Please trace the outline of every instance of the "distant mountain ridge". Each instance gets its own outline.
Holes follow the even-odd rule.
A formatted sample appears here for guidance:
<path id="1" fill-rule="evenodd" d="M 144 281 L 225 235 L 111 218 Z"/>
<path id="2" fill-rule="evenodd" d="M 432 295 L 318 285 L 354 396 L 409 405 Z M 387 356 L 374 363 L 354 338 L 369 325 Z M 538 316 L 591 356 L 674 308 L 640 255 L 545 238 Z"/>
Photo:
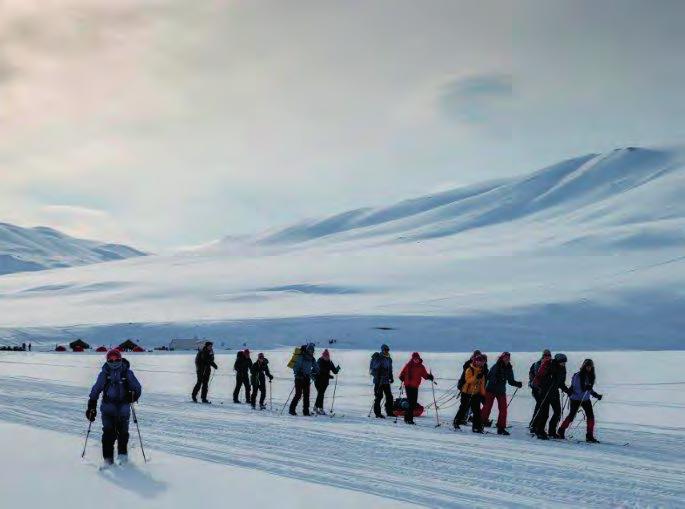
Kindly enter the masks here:
<path id="1" fill-rule="evenodd" d="M 30 228 L 21 227 L 7 223 L 0 223 L 0 275 L 18 272 L 24 272 L 76 266 L 124 259 L 147 255 L 145 253 L 125 245 L 101 242 L 75 238 L 58 231 L 52 228 L 41 226 Z"/>

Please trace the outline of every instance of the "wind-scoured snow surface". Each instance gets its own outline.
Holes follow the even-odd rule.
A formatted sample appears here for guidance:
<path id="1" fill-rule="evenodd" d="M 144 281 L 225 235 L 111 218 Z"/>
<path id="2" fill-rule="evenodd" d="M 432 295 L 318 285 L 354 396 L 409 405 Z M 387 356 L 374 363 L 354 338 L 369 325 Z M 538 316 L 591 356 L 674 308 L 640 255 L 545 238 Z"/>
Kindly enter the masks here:
<path id="1" fill-rule="evenodd" d="M 391 340 L 396 347 L 452 351 L 474 348 L 536 349 L 551 345 L 568 349 L 682 349 L 685 324 L 685 199 L 685 150 L 629 148 L 571 159 L 528 175 L 430 195 L 386 207 L 361 209 L 272 231 L 249 238 L 230 237 L 203 248 L 168 256 L 153 256 L 96 266 L 0 277 L 0 335 L 14 341 L 31 339 L 51 344 L 79 335 L 107 345 L 132 336 L 151 346 L 168 343 L 172 336 L 205 336 L 223 340 L 229 345 L 273 346 L 336 338 L 338 346 L 376 348 L 380 341 Z"/>
<path id="2" fill-rule="evenodd" d="M 584 438 L 585 425 L 580 414 L 568 433 L 574 440 L 544 442 L 528 436 L 526 429 L 534 404 L 527 387 L 518 391 L 508 410 L 512 436 L 474 435 L 467 427 L 456 433 L 449 426 L 456 412 L 454 387 L 466 354 L 422 353 L 426 365 L 437 377 L 436 397 L 440 399 L 439 428 L 432 409 L 413 426 L 368 417 L 373 392 L 367 371 L 370 351 L 332 350 L 332 360 L 342 366 L 336 391 L 335 418 L 278 415 L 292 387 L 292 373 L 286 366 L 290 351 L 266 351 L 273 374 L 273 411 L 258 411 L 232 403 L 234 353 L 217 354 L 218 370 L 210 383 L 211 406 L 192 404 L 188 398 L 195 381 L 193 354 L 127 354 L 144 389 L 137 412 L 150 464 L 144 465 L 133 424 L 130 444 L 133 466 L 100 474 L 94 469 L 101 455 L 99 415 L 91 434 L 85 465 L 80 458 L 87 423 L 84 417 L 88 393 L 102 365 L 103 355 L 60 353 L 0 353 L 0 422 L 0 443 L 6 468 L 0 478 L 0 493 L 7 506 L 42 507 L 187 507 L 193 493 L 203 507 L 226 507 L 227 502 L 268 507 L 306 507 L 323 501 L 336 507 L 364 507 L 399 506 L 402 502 L 429 507 L 682 507 L 685 496 L 685 381 L 682 375 L 684 352 L 619 352 L 569 353 L 568 379 L 588 355 L 594 359 L 597 370 L 596 390 L 605 396 L 595 407 L 597 437 L 604 442 L 598 445 L 574 442 Z M 528 367 L 540 354 L 512 352 L 515 379 L 526 382 Z M 419 401 L 427 406 L 433 398 L 427 381 L 420 389 Z M 410 353 L 392 351 L 396 375 Z M 331 409 L 332 385 L 325 401 L 325 410 Z M 49 431 L 31 431 L 27 425 Z M 499 352 L 487 351 L 493 360 Z"/>
<path id="3" fill-rule="evenodd" d="M 25 228 L 5 223 L 0 223 L 0 275 L 18 272 L 46 270 L 44 269 L 67 267 L 131 258 L 146 255 L 128 246 L 117 244 L 111 244 L 75 238 L 48 227 Z"/>

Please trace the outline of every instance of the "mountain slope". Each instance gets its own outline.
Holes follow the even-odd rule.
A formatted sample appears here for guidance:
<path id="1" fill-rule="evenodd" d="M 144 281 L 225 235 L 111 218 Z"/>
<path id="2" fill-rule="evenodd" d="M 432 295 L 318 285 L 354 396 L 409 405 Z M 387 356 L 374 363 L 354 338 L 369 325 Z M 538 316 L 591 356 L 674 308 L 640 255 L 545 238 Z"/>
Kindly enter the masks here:
<path id="1" fill-rule="evenodd" d="M 127 246 L 74 238 L 51 228 L 43 227 L 25 228 L 5 223 L 0 223 L 0 275 L 25 271 L 35 271 L 54 268 L 66 267 L 118 260 L 145 255 L 146 254 Z"/>
<path id="2" fill-rule="evenodd" d="M 260 346 L 287 345 L 308 338 L 338 338 L 340 346 L 370 348 L 385 338 L 402 347 L 454 351 L 485 345 L 510 350 L 536 349 L 551 344 L 569 349 L 683 349 L 685 289 L 685 149 L 623 149 L 572 159 L 527 175 L 405 201 L 388 207 L 360 209 L 247 238 L 231 238 L 191 252 L 130 259 L 109 264 L 106 271 L 92 266 L 0 277 L 0 337 L 63 338 L 65 325 L 78 337 L 142 337 L 147 344 L 164 344 L 173 335 L 202 335 L 254 342 Z"/>

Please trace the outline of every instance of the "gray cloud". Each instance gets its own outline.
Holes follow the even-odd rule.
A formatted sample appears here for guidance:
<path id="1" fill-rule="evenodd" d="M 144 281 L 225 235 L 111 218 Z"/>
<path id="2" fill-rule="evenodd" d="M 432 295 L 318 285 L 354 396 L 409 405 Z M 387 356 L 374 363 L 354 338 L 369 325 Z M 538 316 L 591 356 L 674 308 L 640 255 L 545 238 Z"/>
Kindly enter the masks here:
<path id="1" fill-rule="evenodd" d="M 454 80 L 444 85 L 438 98 L 438 106 L 441 112 L 449 118 L 468 125 L 482 125 L 494 122 L 499 123 L 504 118 L 508 118 L 510 105 L 513 94 L 513 83 L 512 76 L 508 74 L 480 74 Z"/>

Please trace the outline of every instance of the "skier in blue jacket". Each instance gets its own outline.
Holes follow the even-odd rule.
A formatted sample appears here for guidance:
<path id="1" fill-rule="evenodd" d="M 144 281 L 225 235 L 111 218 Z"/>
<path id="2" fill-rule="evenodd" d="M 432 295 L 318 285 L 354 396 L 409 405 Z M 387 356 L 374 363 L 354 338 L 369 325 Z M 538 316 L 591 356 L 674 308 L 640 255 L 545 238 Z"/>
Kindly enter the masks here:
<path id="1" fill-rule="evenodd" d="M 296 408 L 301 397 L 303 400 L 303 415 L 310 416 L 309 406 L 310 408 L 310 391 L 311 379 L 317 375 L 319 371 L 318 365 L 314 357 L 315 345 L 309 342 L 302 350 L 293 368 L 295 380 L 295 394 L 291 402 L 289 409 L 290 415 L 296 415 Z"/>
<path id="2" fill-rule="evenodd" d="M 97 413 L 96 409 L 99 396 L 103 394 L 100 410 L 103 427 L 102 442 L 102 451 L 105 465 L 112 465 L 114 456 L 114 442 L 117 441 L 118 461 L 124 464 L 127 460 L 127 447 L 129 436 L 130 405 L 140 398 L 142 391 L 141 385 L 130 368 L 130 364 L 127 360 L 122 358 L 120 351 L 113 349 L 106 354 L 106 362 L 90 392 L 86 416 L 91 423 L 95 420 Z"/>

